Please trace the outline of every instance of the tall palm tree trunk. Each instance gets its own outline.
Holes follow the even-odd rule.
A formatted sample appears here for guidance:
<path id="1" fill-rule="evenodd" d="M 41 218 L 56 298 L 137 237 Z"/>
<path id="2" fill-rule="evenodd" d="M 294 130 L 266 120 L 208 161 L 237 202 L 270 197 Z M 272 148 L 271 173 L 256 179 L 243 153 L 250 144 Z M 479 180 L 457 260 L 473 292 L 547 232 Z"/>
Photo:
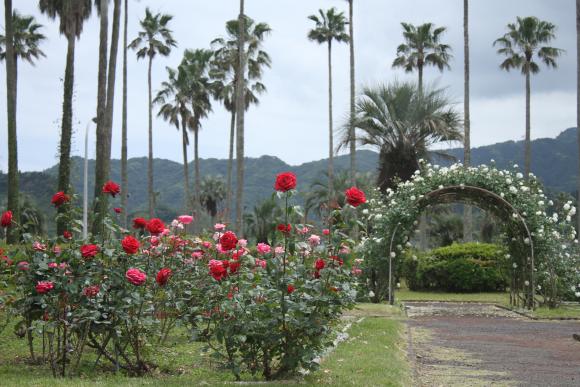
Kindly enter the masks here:
<path id="1" fill-rule="evenodd" d="M 525 75 L 526 93 L 526 122 L 525 145 L 525 176 L 527 180 L 531 169 L 531 145 L 530 110 L 530 99 L 531 87 L 530 74 L 527 70 Z"/>
<path id="2" fill-rule="evenodd" d="M 351 183 L 354 187 L 356 183 L 356 149 L 354 120 L 355 118 L 355 62 L 354 49 L 353 4 L 353 0 L 349 0 L 349 21 L 350 51 L 350 119 L 349 126 L 350 148 L 350 155 Z"/>
<path id="3" fill-rule="evenodd" d="M 102 194 L 102 187 L 106 178 L 106 173 L 103 163 L 106 145 L 106 103 L 107 71 L 108 7 L 108 0 L 101 1 L 100 22 L 98 77 L 97 104 L 96 155 L 94 195 L 96 215 L 93 224 L 93 234 L 99 234 L 107 207 L 107 197 Z"/>
<path id="4" fill-rule="evenodd" d="M 328 42 L 328 82 L 329 104 L 329 151 L 328 174 L 328 186 L 329 202 L 332 200 L 334 191 L 333 184 L 334 167 L 333 162 L 333 125 L 332 102 L 332 73 L 331 54 L 332 48 L 331 39 Z"/>
<path id="5" fill-rule="evenodd" d="M 244 105 L 245 75 L 244 40 L 245 36 L 244 15 L 244 0 L 240 0 L 239 28 L 238 47 L 238 71 L 236 103 L 236 116 L 237 120 L 236 141 L 237 179 L 236 204 L 236 229 L 239 233 L 243 233 L 243 200 L 244 178 L 244 118 L 245 112 Z"/>
<path id="6" fill-rule="evenodd" d="M 114 104 L 114 97 L 116 73 L 116 67 L 118 47 L 119 37 L 120 12 L 121 0 L 114 0 L 113 22 L 112 29 L 110 52 L 109 59 L 107 85 L 107 96 L 105 114 L 105 120 L 106 134 L 103 165 L 105 176 L 105 180 L 109 180 L 110 172 L 111 148 L 112 140 L 112 131 Z M 122 187 L 123 191 L 126 187 Z"/>
<path id="7" fill-rule="evenodd" d="M 577 126 L 578 146 L 579 162 L 578 166 L 579 170 L 579 174 L 577 178 L 577 188 L 578 202 L 580 205 L 580 0 L 576 0 L 576 30 L 577 34 L 576 39 L 577 47 Z M 577 214 L 577 232 L 580 232 L 580 214 Z"/>
<path id="8" fill-rule="evenodd" d="M 7 191 L 8 201 L 7 206 L 13 213 L 13 220 L 19 223 L 19 203 L 17 137 L 16 117 L 17 101 L 17 68 L 13 42 L 14 42 L 13 33 L 12 17 L 13 13 L 11 0 L 4 0 L 5 12 L 6 68 L 7 100 L 8 141 L 8 187 Z M 19 236 L 15 227 L 7 228 L 7 243 L 18 243 Z"/>
<path id="9" fill-rule="evenodd" d="M 195 200 L 194 205 L 194 209 L 198 218 L 200 214 L 200 176 L 199 153 L 199 130 L 196 121 L 196 128 L 194 131 L 194 160 L 195 176 L 194 199 Z"/>
<path id="10" fill-rule="evenodd" d="M 128 205 L 128 177 L 127 130 L 127 50 L 128 42 L 127 38 L 128 16 L 128 0 L 125 0 L 124 5 L 124 20 L 123 43 L 123 68 L 122 115 L 122 134 L 121 157 L 121 179 L 122 183 L 121 200 L 121 204 L 123 209 L 122 218 L 123 226 L 127 229 Z"/>
<path id="11" fill-rule="evenodd" d="M 232 207 L 232 172 L 233 168 L 234 146 L 235 126 L 236 122 L 236 118 L 235 109 L 232 109 L 231 114 L 230 129 L 230 133 L 229 154 L 227 166 L 226 207 L 225 220 L 230 221 L 231 212 L 230 211 Z"/>
<path id="12" fill-rule="evenodd" d="M 423 64 L 421 63 L 419 63 L 417 67 L 418 71 L 418 89 L 421 94 L 423 90 Z"/>
<path id="13" fill-rule="evenodd" d="M 149 216 L 151 219 L 154 215 L 154 201 L 153 178 L 154 174 L 153 167 L 153 145 L 152 114 L 152 83 L 151 79 L 152 59 L 153 59 L 150 55 L 149 59 L 148 70 L 148 206 Z"/>
<path id="14" fill-rule="evenodd" d="M 188 141 L 187 137 L 187 133 L 186 120 L 182 119 L 182 146 L 184 169 L 184 209 L 188 214 L 191 209 L 190 200 L 190 195 L 189 186 L 190 188 L 189 179 L 189 174 L 187 148 Z"/>
<path id="15" fill-rule="evenodd" d="M 469 51 L 468 4 L 469 0 L 464 0 L 464 18 L 463 22 L 464 32 L 464 166 L 469 167 L 471 163 L 470 136 L 470 74 Z M 463 238 L 465 242 L 472 242 L 472 207 L 468 205 L 464 205 L 463 230 Z"/>
<path id="16" fill-rule="evenodd" d="M 70 159 L 72 136 L 72 121 L 73 111 L 72 104 L 74 84 L 74 68 L 75 46 L 75 34 L 72 30 L 67 36 L 67 51 L 64 81 L 62 123 L 60 145 L 59 174 L 58 177 L 58 191 L 69 192 L 71 162 Z M 68 226 L 65 217 L 59 217 L 57 220 L 57 234 L 61 236 Z M 66 207 L 60 206 L 57 211 L 60 214 L 64 213 Z"/>

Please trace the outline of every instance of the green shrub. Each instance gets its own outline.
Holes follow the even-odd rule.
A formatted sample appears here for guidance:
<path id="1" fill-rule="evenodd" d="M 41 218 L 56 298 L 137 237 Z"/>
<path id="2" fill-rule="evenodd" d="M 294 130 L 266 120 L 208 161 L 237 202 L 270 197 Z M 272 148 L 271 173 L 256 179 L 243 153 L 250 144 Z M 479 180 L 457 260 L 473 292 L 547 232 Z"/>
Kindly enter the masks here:
<path id="1" fill-rule="evenodd" d="M 504 250 L 499 246 L 491 244 L 467 243 L 465 244 L 455 244 L 419 254 L 406 254 L 403 265 L 403 274 L 411 290 L 436 290 L 460 292 L 476 292 L 504 290 L 508 284 L 508 278 L 504 258 Z"/>

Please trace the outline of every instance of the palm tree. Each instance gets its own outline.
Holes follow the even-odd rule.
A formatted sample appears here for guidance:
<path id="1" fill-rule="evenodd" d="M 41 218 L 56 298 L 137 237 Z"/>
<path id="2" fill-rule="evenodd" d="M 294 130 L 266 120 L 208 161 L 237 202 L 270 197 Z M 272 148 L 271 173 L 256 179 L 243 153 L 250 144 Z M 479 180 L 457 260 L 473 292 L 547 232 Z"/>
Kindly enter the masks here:
<path id="1" fill-rule="evenodd" d="M 148 204 L 150 217 L 154 217 L 153 165 L 153 157 L 152 100 L 151 72 L 153 59 L 157 55 L 167 56 L 171 53 L 171 48 L 176 46 L 176 42 L 172 36 L 172 32 L 167 26 L 172 17 L 171 15 L 157 13 L 153 15 L 150 10 L 146 8 L 145 18 L 140 21 L 142 29 L 134 40 L 130 43 L 129 48 L 137 50 L 137 59 L 148 58 L 148 116 L 149 120 L 148 133 Z"/>
<path id="2" fill-rule="evenodd" d="M 217 81 L 217 98 L 223 102 L 224 106 L 231 116 L 230 127 L 230 138 L 226 185 L 226 218 L 229 218 L 229 209 L 232 197 L 232 176 L 234 149 L 235 126 L 236 122 L 235 102 L 239 55 L 238 56 L 239 25 L 238 20 L 231 20 L 226 23 L 227 38 L 218 38 L 212 41 L 212 47 L 215 51 L 212 75 Z M 249 16 L 244 16 L 244 27 L 246 31 L 245 42 L 246 42 L 245 55 L 248 70 L 245 81 L 245 110 L 249 110 L 250 104 L 259 104 L 258 95 L 266 91 L 265 85 L 259 81 L 263 73 L 263 69 L 271 66 L 271 60 L 268 54 L 261 49 L 265 37 L 270 33 L 271 29 L 266 23 L 255 23 Z"/>
<path id="3" fill-rule="evenodd" d="M 123 41 L 123 71 L 122 110 L 122 124 L 121 157 L 121 175 L 122 187 L 124 187 L 121 193 L 121 205 L 123 209 L 122 216 L 122 223 L 124 227 L 127 227 L 127 215 L 129 211 L 128 206 L 128 174 L 127 161 L 128 157 L 127 150 L 127 68 L 128 24 L 128 0 L 125 0 L 124 5 L 124 18 Z"/>
<path id="4" fill-rule="evenodd" d="M 412 72 L 417 70 L 419 90 L 423 90 L 423 71 L 424 67 L 429 65 L 437 67 L 440 71 L 450 68 L 449 62 L 452 57 L 451 52 L 451 47 L 440 42 L 440 38 L 446 31 L 446 27 L 437 27 L 432 23 L 425 23 L 419 26 L 415 26 L 409 23 L 401 23 L 403 30 L 404 43 L 398 46 L 397 51 L 397 56 L 393 62 L 392 67 L 401 67 L 407 72 Z"/>
<path id="5" fill-rule="evenodd" d="M 201 128 L 201 120 L 206 117 L 212 110 L 211 101 L 212 97 L 215 93 L 215 85 L 210 75 L 210 68 L 213 57 L 213 51 L 204 49 L 198 49 L 194 50 L 185 50 L 181 66 L 183 65 L 187 74 L 188 84 L 189 104 L 191 105 L 192 119 L 192 124 L 191 128 L 194 135 L 194 164 L 195 174 L 194 179 L 195 183 L 194 192 L 194 201 L 196 209 L 199 202 L 200 176 L 199 155 L 199 132 Z"/>
<path id="6" fill-rule="evenodd" d="M 333 194 L 333 179 L 334 175 L 333 156 L 334 149 L 333 138 L 332 97 L 332 41 L 343 42 L 349 42 L 349 36 L 345 31 L 345 26 L 347 22 L 342 12 L 338 12 L 334 7 L 324 12 L 321 8 L 319 11 L 319 16 L 311 15 L 307 18 L 315 22 L 315 28 L 308 32 L 308 39 L 316 42 L 320 44 L 326 43 L 328 48 L 328 81 L 329 103 L 329 154 L 328 175 L 329 181 L 328 188 L 329 201 Z"/>
<path id="7" fill-rule="evenodd" d="M 355 137 L 354 119 L 355 115 L 355 97 L 356 93 L 355 88 L 355 67 L 354 44 L 354 38 L 353 7 L 353 0 L 347 0 L 349 4 L 349 38 L 350 60 L 350 112 L 349 123 L 350 137 L 354 139 Z M 356 178 L 356 141 L 352 141 L 350 145 L 350 164 L 351 183 L 355 186 Z"/>
<path id="8" fill-rule="evenodd" d="M 114 0 L 112 28 L 110 51 L 107 66 L 107 37 L 108 11 L 108 0 L 100 0 L 96 2 L 100 7 L 101 27 L 103 27 L 99 58 L 99 86 L 97 116 L 96 141 L 95 184 L 95 204 L 98 208 L 94 224 L 94 232 L 97 233 L 100 229 L 100 225 L 106 212 L 108 197 L 102 193 L 102 187 L 109 178 L 110 169 L 114 97 L 116 73 L 116 65 L 119 37 L 121 0 Z M 101 82 L 105 83 L 104 87 Z"/>
<path id="9" fill-rule="evenodd" d="M 201 204 L 210 216 L 212 219 L 212 223 L 214 223 L 216 217 L 221 203 L 224 199 L 226 195 L 225 186 L 224 182 L 221 176 L 206 176 L 201 182 L 199 199 Z"/>
<path id="10" fill-rule="evenodd" d="M 469 17 L 468 6 L 469 0 L 464 0 L 464 17 L 463 21 L 464 33 L 464 166 L 469 167 L 471 163 L 470 136 L 470 92 L 469 87 L 470 75 L 469 52 Z M 464 205 L 463 232 L 464 241 L 469 243 L 472 239 L 472 213 L 470 205 Z"/>
<path id="11" fill-rule="evenodd" d="M 256 239 L 256 243 L 265 243 L 274 244 L 276 225 L 283 215 L 281 209 L 273 198 L 269 198 L 255 205 L 252 213 L 245 214 L 246 233 Z"/>
<path id="12" fill-rule="evenodd" d="M 6 66 L 7 110 L 8 146 L 8 156 L 9 160 L 8 171 L 8 190 L 7 194 L 8 198 L 7 208 L 13 212 L 14 219 L 19 222 L 19 205 L 18 200 L 19 196 L 18 187 L 18 168 L 17 145 L 16 110 L 16 64 L 14 43 L 12 0 L 4 0 L 5 14 L 5 44 Z M 8 228 L 6 237 L 7 243 L 15 243 L 18 239 L 18 235 L 14 228 Z"/>
<path id="13" fill-rule="evenodd" d="M 442 152 L 429 151 L 429 146 L 444 141 L 462 141 L 460 116 L 451 105 L 444 89 L 425 88 L 422 92 L 416 84 L 395 82 L 390 84 L 364 88 L 357 102 L 355 124 L 360 133 L 356 140 L 362 145 L 369 145 L 378 148 L 379 154 L 378 179 L 377 184 L 383 192 L 388 188 L 395 188 L 396 181 L 407 181 L 419 167 L 418 160 L 422 158 L 429 158 L 432 153 L 445 156 Z M 351 141 L 346 131 L 340 145 L 347 145 Z"/>
<path id="14" fill-rule="evenodd" d="M 20 16 L 16 10 L 12 11 L 11 1 L 5 1 L 5 27 L 6 35 L 0 35 L 0 60 L 6 60 L 7 92 L 8 144 L 9 153 L 8 209 L 13 211 L 15 221 L 19 222 L 20 213 L 19 198 L 17 143 L 16 116 L 17 94 L 17 65 L 18 59 L 26 61 L 33 65 L 35 60 L 45 55 L 38 45 L 46 38 L 38 31 L 42 26 L 36 23 L 32 16 Z M 8 232 L 8 241 L 12 243 L 16 242 L 18 237 L 17 232 Z"/>
<path id="15" fill-rule="evenodd" d="M 70 183 L 70 158 L 72 138 L 73 97 L 74 89 L 74 73 L 75 51 L 76 39 L 80 38 L 83 28 L 84 21 L 90 17 L 91 11 L 91 0 L 40 0 L 39 5 L 40 11 L 52 19 L 60 18 L 59 32 L 67 38 L 67 51 L 64 82 L 61 127 L 61 136 L 59 150 L 60 155 L 59 160 L 58 191 L 68 192 Z M 60 236 L 66 227 L 65 217 L 57 218 L 57 232 Z M 63 207 L 59 207 L 57 212 L 61 213 L 66 209 Z"/>
<path id="16" fill-rule="evenodd" d="M 240 75 L 236 80 L 236 95 L 235 99 L 236 119 L 236 174 L 237 178 L 236 197 L 236 229 L 239 233 L 243 231 L 243 200 L 244 178 L 244 127 L 245 111 L 244 106 L 245 76 L 241 76 L 245 73 L 246 60 L 244 46 L 245 48 L 245 25 L 244 0 L 240 0 L 240 9 L 238 17 L 238 64 L 237 68 Z"/>
<path id="17" fill-rule="evenodd" d="M 500 64 L 500 68 L 509 71 L 512 69 L 519 69 L 525 77 L 526 107 L 525 161 L 525 176 L 528 177 L 531 165 L 530 112 L 531 74 L 537 74 L 540 70 L 539 64 L 535 60 L 534 55 L 548 67 L 556 68 L 557 64 L 556 59 L 564 52 L 561 49 L 543 45 L 550 43 L 555 37 L 556 26 L 549 22 L 540 20 L 535 17 L 518 17 L 516 23 L 511 23 L 507 25 L 508 32 L 494 42 L 494 46 L 499 46 L 497 53 L 507 58 Z"/>
<path id="18" fill-rule="evenodd" d="M 167 67 L 168 77 L 168 81 L 164 81 L 153 103 L 162 105 L 157 115 L 162 117 L 167 121 L 174 125 L 179 130 L 181 125 L 182 135 L 182 148 L 184 168 L 184 210 L 188 212 L 191 210 L 190 206 L 191 200 L 189 188 L 189 178 L 187 148 L 189 144 L 189 139 L 187 130 L 194 127 L 192 113 L 189 107 L 190 102 L 188 73 L 183 65 L 180 65 L 177 70 Z"/>

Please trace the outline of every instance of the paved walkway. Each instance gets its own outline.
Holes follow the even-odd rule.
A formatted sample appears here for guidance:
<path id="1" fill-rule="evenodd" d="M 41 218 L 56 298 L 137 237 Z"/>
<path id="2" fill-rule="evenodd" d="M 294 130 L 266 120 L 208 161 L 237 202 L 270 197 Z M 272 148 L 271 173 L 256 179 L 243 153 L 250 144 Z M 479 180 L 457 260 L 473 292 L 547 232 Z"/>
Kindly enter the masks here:
<path id="1" fill-rule="evenodd" d="M 409 354 L 414 365 L 415 385 L 423 386 L 580 386 L 580 343 L 572 339 L 572 333 L 580 333 L 580 321 L 534 321 L 509 311 L 487 304 L 420 302 L 409 302 L 405 304 L 408 316 Z"/>

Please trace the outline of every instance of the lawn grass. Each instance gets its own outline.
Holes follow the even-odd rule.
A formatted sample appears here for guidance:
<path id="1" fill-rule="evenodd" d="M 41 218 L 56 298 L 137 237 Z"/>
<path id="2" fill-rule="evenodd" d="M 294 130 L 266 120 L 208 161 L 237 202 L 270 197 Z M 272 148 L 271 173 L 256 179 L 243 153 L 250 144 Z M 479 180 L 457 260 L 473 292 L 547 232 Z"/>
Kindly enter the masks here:
<path id="1" fill-rule="evenodd" d="M 552 309 L 545 307 L 540 307 L 529 313 L 529 315 L 538 318 L 580 318 L 580 305 L 576 304 L 572 305 L 563 304 L 556 308 Z"/>
<path id="2" fill-rule="evenodd" d="M 148 376 L 140 378 L 131 378 L 120 374 L 115 376 L 108 368 L 102 367 L 92 370 L 93 354 L 88 353 L 79 377 L 68 379 L 53 379 L 49 365 L 33 365 L 28 363 L 28 351 L 25 339 L 18 338 L 12 333 L 12 322 L 0 335 L 0 386 L 127 386 L 162 386 L 166 387 L 190 385 L 231 385 L 235 380 L 229 370 L 222 368 L 219 363 L 211 360 L 209 354 L 202 354 L 202 343 L 190 342 L 184 333 L 173 335 L 165 346 L 157 348 L 154 360 L 158 367 Z M 289 381 L 264 383 L 260 378 L 254 378 L 250 375 L 243 375 L 245 385 L 254 385 L 271 386 L 314 385 L 318 384 L 335 385 L 392 386 L 409 385 L 409 368 L 406 361 L 403 317 L 400 308 L 381 304 L 360 304 L 353 310 L 347 312 L 352 325 L 348 331 L 349 338 L 323 359 L 320 369 L 302 378 Z"/>
<path id="3" fill-rule="evenodd" d="M 442 301 L 465 302 L 476 302 L 497 303 L 501 305 L 509 305 L 509 293 L 501 292 L 479 293 L 459 293 L 437 292 L 429 292 L 413 291 L 405 289 L 401 289 L 394 293 L 396 301 Z"/>

